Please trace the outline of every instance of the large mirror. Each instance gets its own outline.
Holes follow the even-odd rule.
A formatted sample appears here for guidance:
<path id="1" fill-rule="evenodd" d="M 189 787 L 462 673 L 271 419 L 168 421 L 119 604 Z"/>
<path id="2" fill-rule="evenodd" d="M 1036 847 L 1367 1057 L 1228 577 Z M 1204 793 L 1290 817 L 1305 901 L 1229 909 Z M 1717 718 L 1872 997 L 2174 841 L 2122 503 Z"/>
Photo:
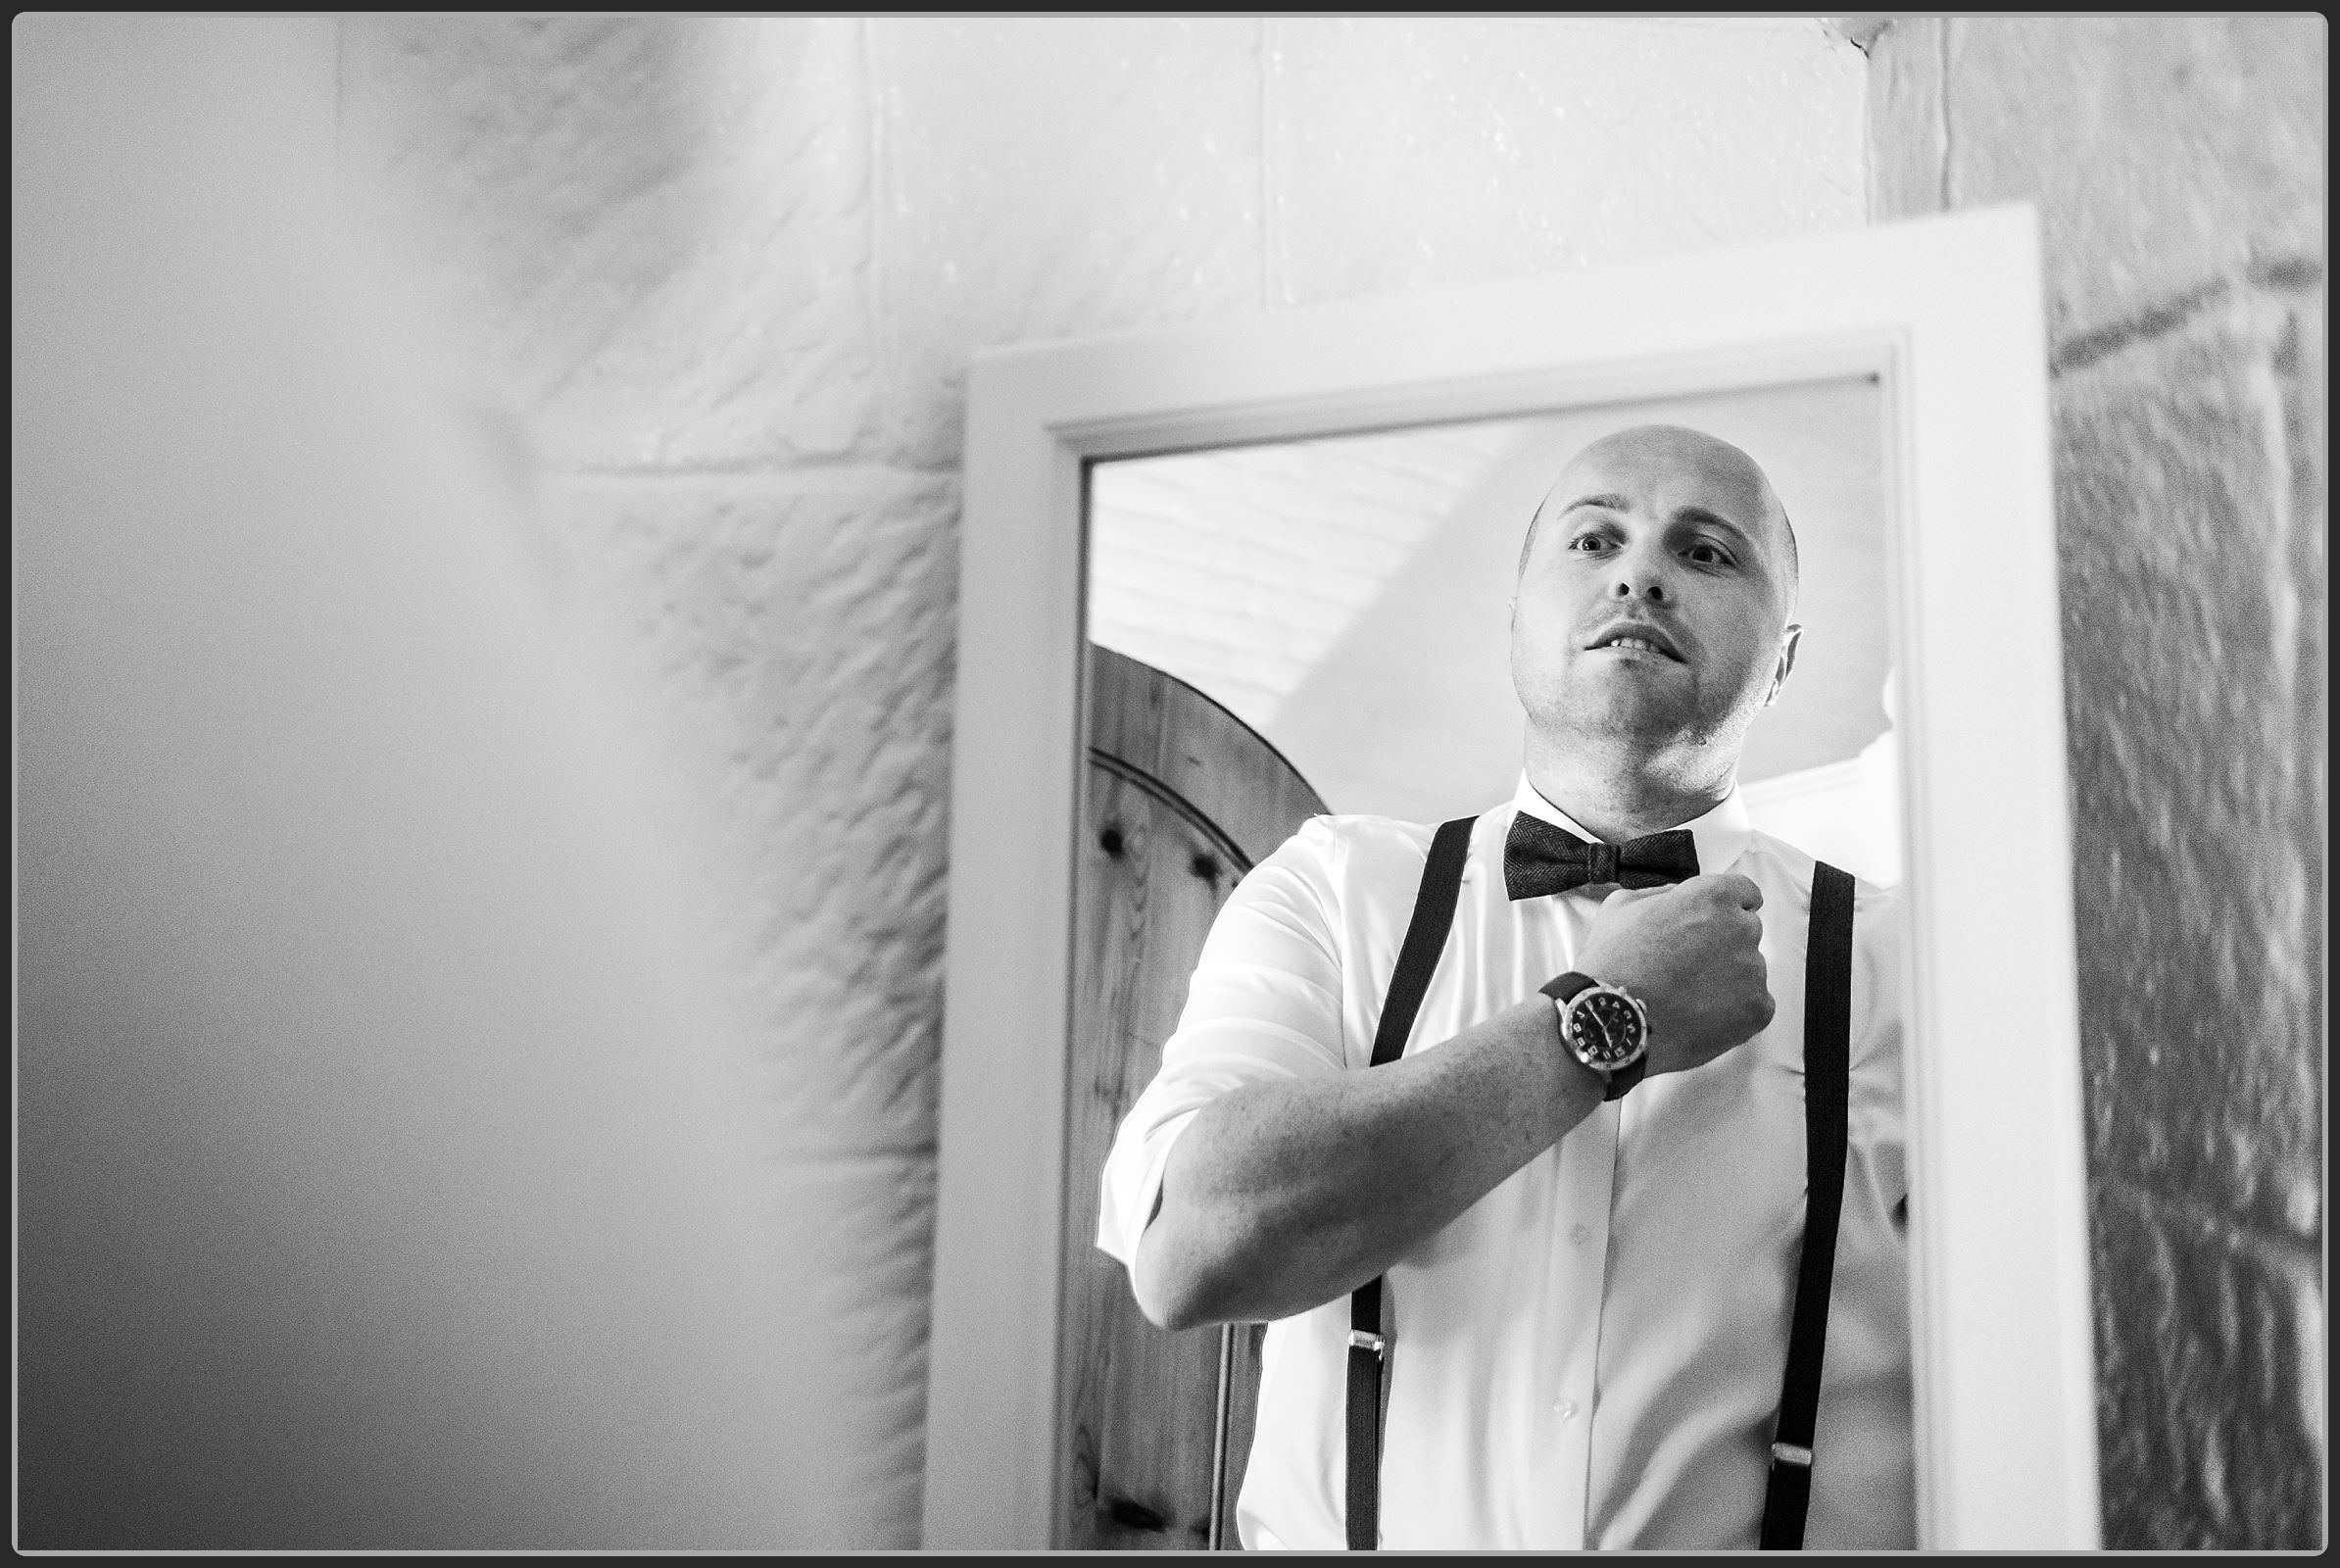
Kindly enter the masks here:
<path id="1" fill-rule="evenodd" d="M 1752 824 L 1877 884 L 1898 881 L 1901 857 L 1886 611 L 1882 410 L 1876 376 L 1854 376 L 1783 386 L 1100 462 L 1087 475 L 1088 767 L 1077 838 L 1054 1544 L 1070 1547 L 1224 1547 L 1240 1539 L 1235 1506 L 1247 1457 L 1262 1334 L 1256 1324 L 1166 1337 L 1136 1312 L 1118 1262 L 1094 1249 L 1100 1167 L 1114 1129 L 1158 1067 L 1213 909 L 1257 855 L 1319 810 L 1432 822 L 1503 804 L 1521 772 L 1523 714 L 1509 674 L 1507 615 L 1527 523 L 1566 461 L 1604 435 L 1643 423 L 1687 426 L 1725 439 L 1761 463 L 1794 522 L 1802 564 L 1796 617 L 1803 629 L 1793 679 L 1750 734 L 1738 771 Z"/>
<path id="2" fill-rule="evenodd" d="M 2073 1547 L 2096 1543 L 2095 1465 L 2054 570 L 2032 216 L 2016 209 L 1427 298 L 1330 307 L 1216 328 L 999 352 L 979 362 L 971 397 L 927 1521 L 929 1546 L 1230 1546 L 1260 1342 L 1243 1327 L 1165 1336 L 1139 1320 L 1120 1266 L 1095 1250 L 1097 1171 L 1116 1119 L 1151 1075 L 1208 921 L 1243 872 L 1317 810 L 1433 821 L 1501 804 L 1518 779 L 1522 718 L 1507 676 L 1504 612 L 1526 521 L 1569 455 L 1610 430 L 1658 421 L 1707 430 L 1758 458 L 1794 522 L 1804 564 L 1796 675 L 1749 738 L 1739 776 L 1754 824 L 1877 883 L 1901 884 L 1910 906 L 1910 1244 L 1921 1544 Z M 2011 860 L 1988 867 L 1966 847 L 1990 837 Z"/>

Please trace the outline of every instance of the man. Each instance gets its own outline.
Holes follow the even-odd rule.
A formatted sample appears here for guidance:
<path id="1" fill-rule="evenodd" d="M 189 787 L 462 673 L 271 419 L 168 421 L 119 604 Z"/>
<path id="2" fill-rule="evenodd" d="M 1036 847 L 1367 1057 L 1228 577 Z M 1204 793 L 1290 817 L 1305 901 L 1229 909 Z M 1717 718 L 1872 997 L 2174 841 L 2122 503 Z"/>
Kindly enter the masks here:
<path id="1" fill-rule="evenodd" d="M 1476 819 L 1452 922 L 1401 1059 L 1365 1070 L 1432 838 L 1431 828 L 1375 817 L 1318 817 L 1243 880 L 1214 925 L 1161 1070 L 1127 1117 L 1105 1169 L 1098 1244 L 1129 1266 L 1139 1304 L 1163 1327 L 1268 1319 L 1254 1446 L 1238 1511 L 1245 1545 L 1337 1549 L 1344 1544 L 1349 1291 L 1386 1277 L 1387 1386 L 1378 1502 L 1381 1544 L 1394 1548 L 1701 1548 L 1758 1544 L 1807 1198 L 1802 994 L 1813 859 L 1748 826 L 1734 777 L 1744 734 L 1793 670 L 1796 556 L 1789 522 L 1762 470 L 1738 449 L 1689 429 L 1647 425 L 1599 440 L 1571 463 L 1529 525 L 1511 621 L 1513 679 L 1528 718 L 1524 776 L 1514 801 Z M 1886 894 L 1860 886 L 1854 906 L 1847 1156 L 1804 1544 L 1817 1548 L 1914 1545 L 1897 937 Z M 1609 845 L 1685 828 L 1699 874 L 1633 892 L 1606 883 L 1522 897 L 1506 876 L 1506 845 L 1523 816 Z M 1644 1075 L 1614 1084 L 1563 1045 L 1560 1010 L 1540 987 L 1566 974 L 1629 993 L 1646 1008 Z"/>

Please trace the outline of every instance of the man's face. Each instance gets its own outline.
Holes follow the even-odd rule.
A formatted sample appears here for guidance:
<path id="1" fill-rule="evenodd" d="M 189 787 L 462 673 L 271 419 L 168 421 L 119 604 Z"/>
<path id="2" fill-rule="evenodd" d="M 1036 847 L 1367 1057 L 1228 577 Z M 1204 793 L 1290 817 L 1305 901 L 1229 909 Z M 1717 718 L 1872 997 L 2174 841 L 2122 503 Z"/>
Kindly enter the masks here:
<path id="1" fill-rule="evenodd" d="M 1794 587 L 1784 516 L 1761 470 L 1737 449 L 1694 430 L 1649 425 L 1603 438 L 1571 463 L 1540 509 L 1522 563 L 1512 623 L 1511 659 L 1515 687 L 1534 726 L 1550 739 L 1626 743 L 1646 754 L 1684 747 L 1727 748 L 1731 762 L 1754 715 L 1773 699 L 1791 667 L 1798 629 L 1789 623 Z"/>

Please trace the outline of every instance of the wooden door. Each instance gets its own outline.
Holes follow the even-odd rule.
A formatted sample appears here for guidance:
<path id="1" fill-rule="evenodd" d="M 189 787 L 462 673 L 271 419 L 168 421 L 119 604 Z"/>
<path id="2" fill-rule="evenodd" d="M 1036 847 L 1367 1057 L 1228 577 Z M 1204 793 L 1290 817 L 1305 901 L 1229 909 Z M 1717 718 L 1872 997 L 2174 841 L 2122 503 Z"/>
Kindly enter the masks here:
<path id="1" fill-rule="evenodd" d="M 1160 670 L 1093 645 L 1089 664 L 1089 754 L 1080 840 L 1076 847 L 1072 1035 L 1068 1056 L 1064 1261 L 1061 1275 L 1054 1547 L 1076 1549 L 1191 1549 L 1237 1545 L 1233 1507 L 1250 1444 L 1261 1325 L 1164 1333 L 1146 1322 L 1135 1304 L 1123 1266 L 1095 1248 L 1100 1169 L 1120 1120 L 1156 1071 L 1210 922 L 1238 879 L 1325 806 L 1274 747 L 1202 693 Z"/>

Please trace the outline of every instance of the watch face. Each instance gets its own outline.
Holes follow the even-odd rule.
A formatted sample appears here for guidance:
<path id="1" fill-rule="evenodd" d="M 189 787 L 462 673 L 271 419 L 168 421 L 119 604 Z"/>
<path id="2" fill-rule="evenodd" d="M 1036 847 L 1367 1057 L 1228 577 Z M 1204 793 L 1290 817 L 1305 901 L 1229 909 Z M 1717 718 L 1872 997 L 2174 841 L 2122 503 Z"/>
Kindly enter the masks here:
<path id="1" fill-rule="evenodd" d="M 1573 1050 L 1589 1065 L 1606 1068 L 1624 1065 L 1638 1056 L 1643 1049 L 1644 1023 L 1639 1009 L 1628 996 L 1606 989 L 1594 989 L 1578 996 L 1568 1014 L 1568 1030 Z"/>

